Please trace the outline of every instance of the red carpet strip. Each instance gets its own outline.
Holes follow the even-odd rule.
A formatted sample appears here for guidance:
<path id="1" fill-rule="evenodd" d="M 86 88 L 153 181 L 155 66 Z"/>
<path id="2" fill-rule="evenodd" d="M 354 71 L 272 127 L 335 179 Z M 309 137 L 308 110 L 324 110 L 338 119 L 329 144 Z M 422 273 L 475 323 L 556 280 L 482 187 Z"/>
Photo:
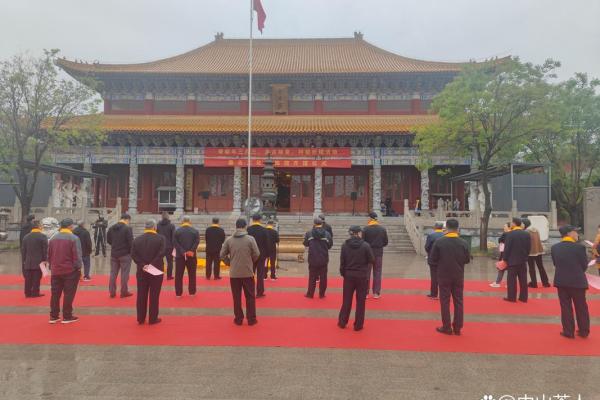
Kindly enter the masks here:
<path id="1" fill-rule="evenodd" d="M 94 345 L 181 346 L 223 346 L 354 349 L 434 352 L 446 352 L 507 354 L 600 356 L 600 339 L 592 336 L 586 339 L 569 340 L 559 336 L 559 325 L 540 324 L 468 323 L 460 337 L 439 334 L 433 330 L 440 323 L 433 321 L 389 320 L 366 320 L 364 331 L 354 332 L 350 326 L 344 330 L 337 327 L 335 319 L 312 318 L 259 317 L 259 323 L 253 327 L 233 325 L 231 317 L 213 316 L 165 316 L 163 323 L 153 326 L 137 324 L 133 316 L 83 316 L 78 323 L 67 325 L 49 325 L 45 316 L 35 315 L 10 315 L 1 315 L 3 328 L 0 332 L 0 344 L 69 344 Z"/>
<path id="2" fill-rule="evenodd" d="M 558 299 L 530 299 L 527 304 L 519 303 L 510 303 L 503 301 L 501 297 L 494 297 L 466 296 L 465 301 L 465 314 L 549 316 L 560 316 L 560 311 Z M 317 296 L 313 299 L 308 299 L 298 292 L 267 292 L 267 296 L 256 300 L 258 308 L 282 309 L 339 309 L 342 301 L 341 293 L 329 293 L 325 299 L 321 299 Z M 439 301 L 432 300 L 422 295 L 411 295 L 387 294 L 376 300 L 371 298 L 367 300 L 367 310 L 406 312 L 439 312 Z M 232 308 L 232 301 L 230 293 L 224 290 L 216 292 L 202 292 L 193 297 L 186 294 L 180 298 L 176 298 L 174 292 L 165 292 L 161 293 L 160 307 L 177 308 Z M 135 308 L 136 296 L 123 299 L 119 298 L 109 298 L 108 293 L 99 291 L 79 291 L 75 297 L 74 307 L 106 307 Z M 21 291 L 12 290 L 0 291 L 0 306 L 7 307 L 21 307 L 25 306 L 44 307 L 49 306 L 49 291 L 43 291 L 47 296 L 39 298 L 25 298 Z M 600 300 L 588 300 L 591 316 L 600 315 Z"/>

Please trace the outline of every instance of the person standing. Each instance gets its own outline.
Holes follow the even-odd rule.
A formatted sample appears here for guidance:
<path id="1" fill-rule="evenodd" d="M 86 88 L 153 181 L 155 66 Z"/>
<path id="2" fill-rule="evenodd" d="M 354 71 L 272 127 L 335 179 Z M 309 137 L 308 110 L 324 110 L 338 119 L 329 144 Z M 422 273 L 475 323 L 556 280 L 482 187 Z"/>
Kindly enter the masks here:
<path id="1" fill-rule="evenodd" d="M 577 228 L 568 225 L 558 228 L 563 240 L 551 247 L 551 256 L 555 267 L 554 284 L 557 289 L 561 308 L 562 336 L 568 338 L 574 338 L 575 334 L 586 339 L 590 332 L 590 319 L 586 296 L 586 291 L 589 287 L 585 272 L 588 266 L 586 250 L 582 245 L 575 243 L 579 240 Z M 575 333 L 575 323 L 573 313 L 574 307 L 578 330 Z"/>
<path id="2" fill-rule="evenodd" d="M 381 226 L 378 221 L 378 215 L 374 212 L 370 212 L 369 217 L 370 219 L 367 226 L 363 230 L 363 239 L 371 246 L 375 259 L 372 269 L 373 282 L 372 286 L 373 296 L 376 299 L 380 298 L 381 293 L 383 248 L 388 245 L 388 238 L 386 229 Z M 367 297 L 369 293 L 369 288 L 367 288 Z M 369 279 L 371 276 L 371 271 L 369 271 Z"/>
<path id="3" fill-rule="evenodd" d="M 277 262 L 277 245 L 280 241 L 278 232 L 275 228 L 273 220 L 269 220 L 267 224 L 267 230 L 269 246 L 269 256 L 270 274 L 270 278 L 272 281 L 277 280 L 276 272 Z M 265 271 L 265 280 L 268 272 L 269 271 Z"/>
<path id="4" fill-rule="evenodd" d="M 150 265 L 163 272 L 163 259 L 165 252 L 166 244 L 166 240 L 164 236 L 157 233 L 157 225 L 155 220 L 150 219 L 145 224 L 145 228 L 143 234 L 135 238 L 132 245 L 132 258 L 136 265 L 137 291 L 137 299 L 136 303 L 137 315 L 137 321 L 140 325 L 145 323 L 147 312 L 150 325 L 158 324 L 162 321 L 159 317 L 159 300 L 164 274 L 154 275 L 146 271 L 144 267 Z"/>
<path id="5" fill-rule="evenodd" d="M 593 255 L 596 259 L 596 266 L 598 270 L 598 274 L 600 275 L 600 224 L 597 229 L 597 233 L 595 239 L 593 243 L 592 252 Z"/>
<path id="6" fill-rule="evenodd" d="M 503 226 L 503 232 L 500 236 L 498 240 L 498 244 L 499 256 L 498 261 L 503 260 L 505 244 L 506 237 L 507 233 L 511 231 L 511 223 L 509 222 Z M 501 283 L 505 273 L 505 269 L 500 269 L 502 270 L 498 270 L 496 279 L 494 282 L 490 283 L 490 287 L 497 288 L 501 287 Z"/>
<path id="7" fill-rule="evenodd" d="M 517 298 L 517 279 L 519 283 L 519 301 L 526 303 L 528 299 L 527 268 L 526 264 L 528 259 L 531 247 L 531 238 L 528 232 L 524 231 L 522 225 L 522 220 L 516 216 L 511 223 L 511 231 L 506 235 L 503 259 L 506 261 L 508 274 L 507 279 L 507 297 L 504 298 L 505 301 L 516 302 Z"/>
<path id="8" fill-rule="evenodd" d="M 31 221 L 32 227 L 31 232 L 24 236 L 20 247 L 23 263 L 23 273 L 25 280 L 24 288 L 25 298 L 45 296 L 40 291 L 40 283 L 42 276 L 40 265 L 42 262 L 47 261 L 48 243 L 48 239 L 46 235 L 41 232 L 41 224 L 39 220 Z"/>
<path id="9" fill-rule="evenodd" d="M 85 221 L 79 220 L 77 226 L 73 231 L 73 234 L 79 238 L 81 245 L 83 269 L 84 268 L 83 281 L 91 281 L 90 273 L 91 265 L 91 261 L 92 245 L 91 236 L 89 232 L 85 227 Z"/>
<path id="10" fill-rule="evenodd" d="M 350 238 L 346 240 L 342 246 L 340 256 L 340 273 L 343 278 L 343 303 L 339 314 L 338 325 L 341 329 L 345 328 L 348 322 L 352 306 L 352 298 L 356 292 L 356 305 L 354 326 L 354 330 L 358 331 L 362 330 L 364 325 L 366 297 L 369 284 L 369 275 L 371 266 L 375 260 L 372 249 L 368 243 L 362 240 L 361 236 L 362 230 L 360 226 L 351 226 L 349 229 Z"/>
<path id="11" fill-rule="evenodd" d="M 549 279 L 544 267 L 542 257 L 544 253 L 544 250 L 540 236 L 539 231 L 532 226 L 530 221 L 527 217 L 522 220 L 525 230 L 529 233 L 531 240 L 531 249 L 528 258 L 528 266 L 530 278 L 530 283 L 527 285 L 531 288 L 537 288 L 536 264 L 540 274 L 540 279 L 544 287 L 550 287 Z"/>
<path id="12" fill-rule="evenodd" d="M 49 323 L 54 324 L 60 321 L 64 324 L 77 322 L 79 318 L 73 315 L 73 303 L 81 274 L 82 261 L 81 256 L 81 245 L 78 237 L 72 233 L 74 223 L 72 219 L 68 218 L 61 221 L 59 231 L 50 240 L 48 246 L 48 260 L 51 272 L 51 296 L 50 307 L 51 307 Z M 63 295 L 62 322 L 60 319 L 60 300 Z"/>
<path id="13" fill-rule="evenodd" d="M 444 236 L 443 227 L 443 222 L 435 222 L 434 227 L 434 231 L 427 235 L 425 246 L 425 250 L 427 255 L 427 262 L 429 267 L 431 280 L 430 287 L 430 293 L 426 296 L 432 299 L 437 299 L 438 297 L 437 265 L 432 262 L 431 255 L 431 251 L 434 243 L 438 239 Z"/>
<path id="14" fill-rule="evenodd" d="M 157 234 L 161 236 L 165 239 L 165 244 L 164 257 L 167 262 L 167 280 L 173 280 L 173 238 L 175 231 L 175 226 L 171 223 L 170 218 L 168 212 L 163 212 L 161 221 L 158 224 L 156 230 Z"/>
<path id="15" fill-rule="evenodd" d="M 27 234 L 29 234 L 34 227 L 33 221 L 35 220 L 35 215 L 28 215 L 26 219 L 26 221 L 22 226 L 20 230 L 19 239 L 19 245 L 21 245 L 24 238 Z"/>
<path id="16" fill-rule="evenodd" d="M 246 303 L 246 316 L 249 326 L 257 324 L 256 313 L 254 275 L 254 268 L 255 262 L 260 258 L 260 252 L 254 237 L 247 234 L 246 229 L 247 224 L 245 219 L 241 218 L 236 221 L 236 230 L 234 234 L 225 240 L 220 253 L 220 258 L 230 265 L 230 284 L 234 307 L 234 323 L 237 325 L 242 325 L 244 319 L 244 315 L 241 302 L 241 295 L 243 290 Z"/>
<path id="17" fill-rule="evenodd" d="M 206 279 L 209 280 L 213 274 L 216 281 L 217 280 L 221 279 L 220 274 L 220 255 L 221 249 L 226 237 L 225 232 L 219 225 L 220 220 L 216 217 L 212 219 L 212 225 L 206 228 L 205 232 L 206 248 Z"/>
<path id="18" fill-rule="evenodd" d="M 325 229 L 330 235 L 333 241 L 333 233 L 332 226 L 326 222 L 324 214 L 320 214 L 318 217 L 322 222 L 323 229 Z"/>
<path id="19" fill-rule="evenodd" d="M 437 267 L 438 280 L 439 284 L 442 326 L 435 329 L 441 333 L 451 335 L 451 334 L 460 335 L 463 324 L 463 301 L 464 279 L 464 266 L 470 262 L 470 251 L 466 242 L 459 237 L 459 224 L 457 219 L 448 219 L 446 222 L 446 234 L 435 241 L 431 250 L 430 258 Z M 450 309 L 450 299 L 452 298 L 454 310 L 454 321 L 451 320 Z"/>
<path id="20" fill-rule="evenodd" d="M 183 293 L 183 278 L 185 270 L 187 270 L 188 276 L 188 292 L 190 296 L 195 296 L 196 292 L 197 251 L 199 243 L 199 232 L 191 226 L 191 219 L 187 216 L 183 216 L 181 225 L 176 230 L 173 237 L 173 244 L 176 252 L 175 267 L 175 287 L 176 297 L 181 297 Z"/>
<path id="21" fill-rule="evenodd" d="M 323 221 L 319 218 L 315 218 L 313 228 L 305 234 L 303 242 L 304 246 L 308 248 L 308 259 L 309 275 L 308 290 L 304 297 L 313 298 L 316 287 L 317 277 L 319 280 L 319 298 L 324 298 L 327 287 L 327 279 L 329 255 L 329 250 L 333 244 L 331 236 L 325 229 L 323 225 Z"/>
<path id="22" fill-rule="evenodd" d="M 120 271 L 121 277 L 120 297 L 125 298 L 134 295 L 128 291 L 128 282 L 131 265 L 131 248 L 133 241 L 133 233 L 130 225 L 131 218 L 128 213 L 123 213 L 119 222 L 110 227 L 107 233 L 107 241 L 111 246 L 111 268 L 109 282 L 109 293 L 111 298 L 116 297 L 116 291 L 117 287 L 116 282 Z"/>
<path id="23" fill-rule="evenodd" d="M 247 229 L 247 233 L 254 238 L 259 249 L 260 254 L 258 259 L 254 262 L 254 269 L 256 276 L 256 298 L 265 297 L 264 290 L 265 264 L 269 253 L 269 243 L 267 230 L 262 226 L 260 214 L 254 214 L 252 217 L 252 224 Z"/>
<path id="24" fill-rule="evenodd" d="M 98 219 L 93 225 L 94 234 L 94 238 L 95 256 L 99 255 L 100 250 L 102 250 L 103 257 L 106 257 L 106 232 L 108 223 L 107 222 L 102 215 L 99 215 Z"/>

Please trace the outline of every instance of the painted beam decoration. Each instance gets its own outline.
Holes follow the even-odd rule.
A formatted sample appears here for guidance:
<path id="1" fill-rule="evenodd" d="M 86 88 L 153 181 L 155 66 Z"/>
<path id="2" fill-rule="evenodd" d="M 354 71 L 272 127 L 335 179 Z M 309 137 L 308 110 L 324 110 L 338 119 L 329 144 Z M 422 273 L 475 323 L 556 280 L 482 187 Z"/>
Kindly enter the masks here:
<path id="1" fill-rule="evenodd" d="M 352 164 L 352 156 L 350 148 L 252 148 L 251 153 L 252 157 L 251 166 L 261 168 L 264 164 L 264 160 L 269 156 L 273 159 L 275 168 L 351 168 Z M 246 167 L 248 151 L 246 148 L 206 148 L 204 156 L 204 167 Z"/>

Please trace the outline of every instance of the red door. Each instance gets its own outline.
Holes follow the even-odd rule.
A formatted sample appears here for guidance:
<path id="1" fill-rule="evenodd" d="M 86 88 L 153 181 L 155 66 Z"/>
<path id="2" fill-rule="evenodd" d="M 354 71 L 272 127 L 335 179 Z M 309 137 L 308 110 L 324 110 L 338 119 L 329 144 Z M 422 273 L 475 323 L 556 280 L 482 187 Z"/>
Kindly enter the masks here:
<path id="1" fill-rule="evenodd" d="M 291 178 L 291 187 L 290 210 L 292 212 L 298 212 L 298 210 L 309 213 L 313 211 L 314 207 L 314 195 L 313 191 L 314 185 L 313 174 L 298 172 L 293 172 Z"/>
<path id="2" fill-rule="evenodd" d="M 328 170 L 324 172 L 323 181 L 323 208 L 325 212 L 340 213 L 361 213 L 368 212 L 369 197 L 368 182 L 368 169 L 353 168 L 348 170 Z"/>

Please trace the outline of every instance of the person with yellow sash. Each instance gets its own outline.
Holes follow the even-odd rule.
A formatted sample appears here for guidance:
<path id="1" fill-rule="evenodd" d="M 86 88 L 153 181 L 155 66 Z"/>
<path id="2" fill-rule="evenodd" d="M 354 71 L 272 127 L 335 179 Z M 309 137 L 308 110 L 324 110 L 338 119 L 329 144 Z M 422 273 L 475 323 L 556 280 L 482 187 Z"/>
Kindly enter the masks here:
<path id="1" fill-rule="evenodd" d="M 261 223 L 262 218 L 260 214 L 254 214 L 252 217 L 252 223 L 247 229 L 247 233 L 254 238 L 258 247 L 260 254 L 258 259 L 254 263 L 254 270 L 256 277 L 256 297 L 260 298 L 265 296 L 265 289 L 264 282 L 266 271 L 266 266 L 265 268 L 266 261 L 269 255 L 269 238 L 267 230 Z"/>
<path id="2" fill-rule="evenodd" d="M 379 224 L 377 213 L 371 212 L 369 215 L 369 220 L 367 226 L 363 228 L 363 238 L 371 247 L 375 259 L 372 268 L 373 284 L 372 282 L 373 297 L 376 299 L 380 298 L 381 292 L 383 256 L 383 248 L 388 245 L 388 238 L 386 229 Z M 367 298 L 369 294 L 369 288 L 367 288 Z M 371 275 L 371 270 L 369 273 L 369 279 Z"/>
<path id="3" fill-rule="evenodd" d="M 555 268 L 554 285 L 557 289 L 560 303 L 562 328 L 560 335 L 567 338 L 574 338 L 575 334 L 586 339 L 590 332 L 590 319 L 586 296 L 586 291 L 588 287 L 588 282 L 585 275 L 588 265 L 586 249 L 578 243 L 578 228 L 568 225 L 558 228 L 563 240 L 551 247 L 551 256 Z M 575 322 L 573 312 L 575 308 L 575 315 L 579 329 L 575 332 Z"/>
<path id="4" fill-rule="evenodd" d="M 206 228 L 205 232 L 206 250 L 205 249 L 206 257 L 206 264 L 205 275 L 207 280 L 210 280 L 212 274 L 214 273 L 214 279 L 217 280 L 221 279 L 220 274 L 220 253 L 224 242 L 226 238 L 225 232 L 219 225 L 220 220 L 216 217 L 214 217 L 210 226 Z"/>
<path id="5" fill-rule="evenodd" d="M 507 264 L 507 296 L 504 300 L 510 302 L 517 302 L 517 279 L 519 283 L 519 301 L 525 303 L 528 301 L 528 287 L 527 264 L 531 248 L 531 237 L 529 233 L 523 230 L 522 218 L 514 217 L 511 223 L 511 231 L 506 235 L 503 259 Z"/>
<path id="6" fill-rule="evenodd" d="M 195 296 L 196 292 L 197 253 L 197 249 L 199 244 L 200 239 L 198 230 L 192 227 L 190 217 L 183 215 L 181 225 L 176 230 L 173 236 L 173 244 L 176 252 L 175 265 L 175 287 L 176 297 L 181 297 L 183 293 L 183 278 L 186 268 L 188 273 L 188 292 L 190 296 Z"/>
<path id="7" fill-rule="evenodd" d="M 40 293 L 40 282 L 42 277 L 42 273 L 40 267 L 40 262 L 47 261 L 48 239 L 46 235 L 41 232 L 41 223 L 38 219 L 31 222 L 32 226 L 30 233 L 26 234 L 23 239 L 21 245 L 21 252 L 23 263 L 23 273 L 25 280 L 24 292 L 26 298 L 35 297 L 40 297 L 45 295 Z"/>
<path id="8" fill-rule="evenodd" d="M 426 242 L 424 248 L 427 254 L 427 263 L 429 267 L 430 271 L 430 276 L 431 280 L 430 285 L 430 293 L 426 296 L 434 300 L 438 298 L 438 287 L 439 287 L 437 279 L 437 265 L 433 264 L 430 255 L 431 251 L 436 240 L 444 236 L 443 227 L 443 222 L 437 221 L 434 225 L 434 232 L 427 234 Z"/>

